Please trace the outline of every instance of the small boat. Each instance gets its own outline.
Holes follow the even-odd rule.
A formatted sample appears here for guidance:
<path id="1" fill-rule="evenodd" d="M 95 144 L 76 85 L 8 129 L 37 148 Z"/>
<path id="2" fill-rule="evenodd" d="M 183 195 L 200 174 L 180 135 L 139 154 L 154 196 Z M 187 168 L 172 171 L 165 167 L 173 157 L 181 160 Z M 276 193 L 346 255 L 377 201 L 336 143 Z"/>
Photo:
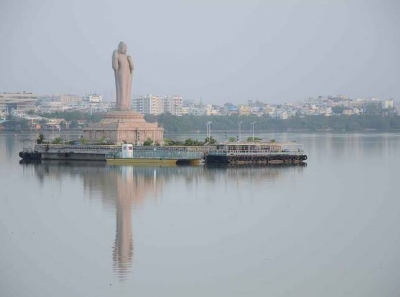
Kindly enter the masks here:
<path id="1" fill-rule="evenodd" d="M 205 164 L 258 164 L 262 165 L 275 164 L 303 164 L 307 157 L 304 152 L 301 145 L 295 142 L 282 143 L 276 142 L 225 142 L 217 145 L 215 150 L 211 150 L 205 155 Z"/>

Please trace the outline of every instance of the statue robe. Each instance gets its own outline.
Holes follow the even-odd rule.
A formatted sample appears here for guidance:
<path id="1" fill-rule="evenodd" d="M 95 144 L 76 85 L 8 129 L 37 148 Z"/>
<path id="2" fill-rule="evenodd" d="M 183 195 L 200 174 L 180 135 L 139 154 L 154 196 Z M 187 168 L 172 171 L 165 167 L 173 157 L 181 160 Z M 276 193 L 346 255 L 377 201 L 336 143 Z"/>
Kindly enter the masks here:
<path id="1" fill-rule="evenodd" d="M 130 110 L 131 104 L 131 91 L 132 79 L 133 63 L 131 57 L 125 54 L 121 53 L 117 51 L 114 51 L 113 56 L 112 66 L 115 72 L 116 92 L 116 110 Z"/>

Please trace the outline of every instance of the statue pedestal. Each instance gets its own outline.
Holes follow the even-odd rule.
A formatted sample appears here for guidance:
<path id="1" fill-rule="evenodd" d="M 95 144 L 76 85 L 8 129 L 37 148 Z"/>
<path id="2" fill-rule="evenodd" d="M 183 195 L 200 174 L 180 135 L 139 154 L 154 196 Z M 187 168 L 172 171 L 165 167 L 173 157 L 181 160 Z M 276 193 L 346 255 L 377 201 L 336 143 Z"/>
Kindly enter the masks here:
<path id="1" fill-rule="evenodd" d="M 90 142 L 95 142 L 101 140 L 108 140 L 116 144 L 120 144 L 125 141 L 136 145 L 141 144 L 149 138 L 161 144 L 163 141 L 163 135 L 164 129 L 160 127 L 159 128 L 157 123 L 149 123 L 145 121 L 143 115 L 132 111 L 110 111 L 112 112 L 107 112 L 99 123 L 88 124 L 90 126 L 84 129 L 84 138 Z"/>

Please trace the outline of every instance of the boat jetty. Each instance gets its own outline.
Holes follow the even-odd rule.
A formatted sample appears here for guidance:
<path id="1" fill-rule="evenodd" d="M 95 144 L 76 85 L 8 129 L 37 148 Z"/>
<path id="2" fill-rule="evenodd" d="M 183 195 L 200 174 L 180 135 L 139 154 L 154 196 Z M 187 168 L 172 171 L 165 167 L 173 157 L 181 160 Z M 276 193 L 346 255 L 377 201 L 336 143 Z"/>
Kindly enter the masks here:
<path id="1" fill-rule="evenodd" d="M 233 165 L 246 164 L 258 164 L 262 165 L 275 164 L 300 164 L 307 160 L 307 156 L 302 149 L 302 145 L 295 142 L 282 143 L 274 142 L 225 142 L 217 145 L 215 149 L 210 149 L 205 156 L 205 162 L 208 164 L 229 164 Z"/>
<path id="2" fill-rule="evenodd" d="M 25 149 L 18 154 L 22 159 L 27 160 L 100 161 L 105 161 L 110 164 L 116 165 L 135 164 L 212 164 L 227 164 L 231 165 L 250 164 L 266 165 L 279 164 L 303 164 L 307 160 L 307 156 L 302 149 L 302 145 L 295 142 L 288 142 L 284 143 L 274 142 L 221 142 L 216 145 L 194 146 L 135 146 L 131 144 L 115 145 L 75 145 L 53 144 L 36 144 L 33 149 Z"/>

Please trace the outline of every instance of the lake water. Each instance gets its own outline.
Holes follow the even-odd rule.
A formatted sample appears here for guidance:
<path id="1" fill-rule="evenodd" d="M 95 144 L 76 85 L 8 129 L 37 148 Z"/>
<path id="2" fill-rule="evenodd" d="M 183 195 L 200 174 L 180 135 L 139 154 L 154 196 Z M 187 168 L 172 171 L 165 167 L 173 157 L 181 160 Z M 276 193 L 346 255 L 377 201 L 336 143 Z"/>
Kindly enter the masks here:
<path id="1" fill-rule="evenodd" d="M 307 167 L 224 168 L 188 167 L 115 167 L 92 163 L 63 164 L 51 162 L 34 165 L 19 164 L 18 153 L 26 142 L 27 135 L 4 135 L 0 136 L 0 296 L 282 296 L 400 296 L 400 173 L 400 134 L 266 134 L 263 139 L 295 140 L 303 144 L 308 156 Z"/>

